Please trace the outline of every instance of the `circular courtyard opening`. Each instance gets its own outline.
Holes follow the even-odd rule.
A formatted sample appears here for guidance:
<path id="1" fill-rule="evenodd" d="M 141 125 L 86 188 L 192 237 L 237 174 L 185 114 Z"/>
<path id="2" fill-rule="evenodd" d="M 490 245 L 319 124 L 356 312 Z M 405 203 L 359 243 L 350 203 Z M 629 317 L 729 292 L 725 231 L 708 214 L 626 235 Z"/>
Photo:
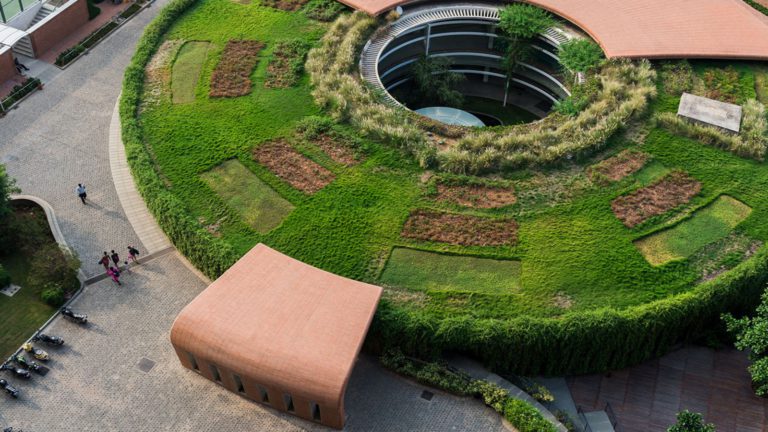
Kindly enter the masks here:
<path id="1" fill-rule="evenodd" d="M 361 60 L 361 71 L 366 80 L 382 91 L 388 101 L 416 111 L 437 105 L 442 105 L 463 110 L 479 118 L 487 126 L 502 125 L 529 122 L 546 116 L 556 102 L 570 96 L 570 91 L 566 86 L 558 56 L 558 46 L 577 36 L 571 32 L 553 27 L 529 42 L 526 57 L 512 68 L 506 67 L 504 42 L 498 30 L 500 5 L 482 4 L 473 5 L 440 3 L 423 5 L 407 11 L 395 21 L 378 31 L 365 47 Z M 460 75 L 449 83 L 460 96 L 457 103 L 438 101 L 424 96 L 424 83 L 430 80 L 435 87 L 447 87 L 441 76 L 447 73 Z"/>

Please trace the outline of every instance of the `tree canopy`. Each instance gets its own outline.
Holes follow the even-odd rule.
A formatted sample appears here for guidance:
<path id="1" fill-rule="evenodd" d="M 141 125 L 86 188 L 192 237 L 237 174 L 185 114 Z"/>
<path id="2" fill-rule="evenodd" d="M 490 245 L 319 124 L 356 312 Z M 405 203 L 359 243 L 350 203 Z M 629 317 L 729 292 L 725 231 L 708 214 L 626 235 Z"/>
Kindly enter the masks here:
<path id="1" fill-rule="evenodd" d="M 604 59 L 604 55 L 602 49 L 595 43 L 587 39 L 575 39 L 562 44 L 559 48 L 559 57 L 561 65 L 574 72 L 585 72 L 601 65 Z"/>
<path id="2" fill-rule="evenodd" d="M 515 3 L 503 8 L 500 12 L 500 16 L 499 29 L 507 36 L 514 39 L 530 39 L 535 37 L 549 28 L 556 24 L 552 15 L 547 11 L 531 5 L 520 3 Z"/>
<path id="3" fill-rule="evenodd" d="M 464 76 L 450 71 L 451 62 L 448 58 L 423 56 L 413 65 L 413 75 L 418 95 L 424 103 L 443 105 L 453 107 L 460 107 L 463 102 L 463 95 L 456 89 L 457 85 L 464 80 Z"/>
<path id="4" fill-rule="evenodd" d="M 729 314 L 723 316 L 728 331 L 736 337 L 735 345 L 738 350 L 750 350 L 749 356 L 753 363 L 749 367 L 749 371 L 752 377 L 753 387 L 757 396 L 768 396 L 768 288 L 762 296 L 762 301 L 758 306 L 754 317 L 745 317 L 737 319 Z"/>
<path id="5" fill-rule="evenodd" d="M 705 424 L 701 414 L 692 412 L 685 410 L 677 414 L 677 423 L 666 430 L 669 432 L 715 432 L 716 430 L 714 424 Z"/>

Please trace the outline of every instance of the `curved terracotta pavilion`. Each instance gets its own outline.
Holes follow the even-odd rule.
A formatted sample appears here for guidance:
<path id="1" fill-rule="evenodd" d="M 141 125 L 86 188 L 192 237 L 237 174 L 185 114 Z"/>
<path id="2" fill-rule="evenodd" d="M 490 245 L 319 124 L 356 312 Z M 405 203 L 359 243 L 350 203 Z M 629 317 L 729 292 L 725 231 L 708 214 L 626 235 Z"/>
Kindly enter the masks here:
<path id="1" fill-rule="evenodd" d="M 171 341 L 182 365 L 240 395 L 283 411 L 336 428 L 344 426 L 344 395 L 350 375 L 382 293 L 382 288 L 328 273 L 282 254 L 260 243 L 244 256 L 181 311 L 171 329 Z"/>
<path id="2" fill-rule="evenodd" d="M 741 0 L 525 0 L 566 19 L 581 28 L 600 44 L 607 57 L 646 58 L 651 59 L 674 58 L 739 59 L 758 60 L 768 60 L 768 18 Z M 339 0 L 351 7 L 373 15 L 381 14 L 398 6 L 415 2 L 412 0 Z M 768 0 L 757 0 L 767 4 Z"/>

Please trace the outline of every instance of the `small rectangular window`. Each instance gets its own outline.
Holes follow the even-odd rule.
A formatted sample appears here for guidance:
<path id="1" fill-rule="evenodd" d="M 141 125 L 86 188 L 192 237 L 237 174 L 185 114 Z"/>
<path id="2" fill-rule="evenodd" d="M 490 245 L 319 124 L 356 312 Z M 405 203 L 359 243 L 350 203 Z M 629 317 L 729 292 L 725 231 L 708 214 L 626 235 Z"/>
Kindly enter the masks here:
<path id="1" fill-rule="evenodd" d="M 188 360 L 190 361 L 191 365 L 194 370 L 199 371 L 199 367 L 194 356 L 191 353 L 187 352 Z"/>
<path id="2" fill-rule="evenodd" d="M 239 375 L 235 374 L 233 374 L 234 379 L 237 389 L 238 392 L 241 393 L 245 393 L 245 390 L 241 379 Z"/>
<path id="3" fill-rule="evenodd" d="M 319 422 L 321 421 L 321 417 L 319 405 L 317 403 L 311 402 L 310 405 L 313 420 Z"/>
<path id="4" fill-rule="evenodd" d="M 209 368 L 214 380 L 217 382 L 221 382 L 221 377 L 219 371 L 215 365 L 211 364 L 210 366 L 209 364 Z"/>
<path id="5" fill-rule="evenodd" d="M 264 403 L 270 403 L 268 392 L 264 387 L 260 386 L 258 386 L 260 393 L 261 397 L 261 401 Z"/>
<path id="6" fill-rule="evenodd" d="M 284 400 L 286 408 L 286 410 L 290 412 L 294 412 L 294 407 L 292 397 L 290 394 L 284 394 Z"/>

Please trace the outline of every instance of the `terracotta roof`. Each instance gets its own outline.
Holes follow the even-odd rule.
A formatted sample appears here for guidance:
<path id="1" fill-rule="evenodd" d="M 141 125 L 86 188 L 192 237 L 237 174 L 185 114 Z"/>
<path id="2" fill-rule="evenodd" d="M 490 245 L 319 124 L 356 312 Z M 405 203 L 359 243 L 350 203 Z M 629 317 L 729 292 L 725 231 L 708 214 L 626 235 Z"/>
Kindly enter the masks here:
<path id="1" fill-rule="evenodd" d="M 176 347 L 205 356 L 207 360 L 225 368 L 257 378 L 264 385 L 279 387 L 320 403 L 341 403 L 348 379 L 368 329 L 382 291 L 380 287 L 352 280 L 326 272 L 282 254 L 260 243 L 244 256 L 181 311 L 171 329 L 171 340 Z"/>
<path id="2" fill-rule="evenodd" d="M 570 21 L 589 34 L 600 44 L 608 57 L 651 58 L 711 58 L 768 60 L 768 18 L 741 0 L 524 0 L 548 10 Z M 352 7 L 376 15 L 410 2 L 407 0 L 339 0 Z M 767 4 L 768 0 L 757 0 Z"/>

